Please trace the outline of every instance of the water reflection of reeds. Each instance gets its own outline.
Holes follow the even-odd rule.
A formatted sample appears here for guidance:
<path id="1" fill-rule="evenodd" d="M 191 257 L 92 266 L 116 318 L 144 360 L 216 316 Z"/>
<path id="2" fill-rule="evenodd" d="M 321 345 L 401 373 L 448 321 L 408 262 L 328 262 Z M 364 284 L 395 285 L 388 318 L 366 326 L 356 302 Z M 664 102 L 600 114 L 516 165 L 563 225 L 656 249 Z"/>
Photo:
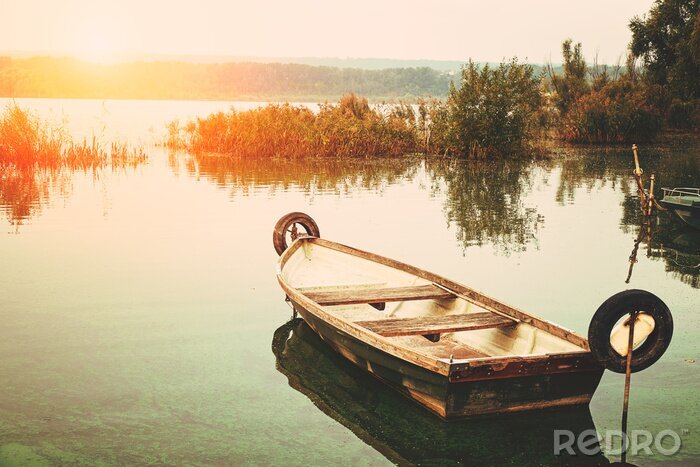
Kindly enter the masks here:
<path id="1" fill-rule="evenodd" d="M 207 179 L 219 187 L 227 188 L 232 192 L 239 190 L 245 194 L 251 189 L 263 187 L 275 191 L 286 191 L 295 188 L 308 192 L 329 192 L 342 193 L 358 188 L 370 190 L 380 189 L 403 179 L 412 179 L 421 165 L 422 157 L 372 158 L 351 158 L 345 159 L 312 157 L 306 158 L 243 158 L 211 153 L 204 153 L 193 155 L 180 152 L 170 152 L 169 162 L 172 169 L 177 172 L 184 171 L 192 177 Z"/>
<path id="2" fill-rule="evenodd" d="M 113 170 L 139 166 L 148 158 L 142 148 L 132 148 L 125 144 L 114 142 L 102 143 L 93 138 L 89 141 L 76 142 L 66 135 L 62 128 L 54 128 L 16 105 L 9 105 L 0 116 L 0 204 L 12 225 L 19 225 L 40 211 L 53 193 L 65 194 L 70 188 L 71 176 L 74 171 L 91 172 L 95 175 L 104 170 Z"/>
<path id="3" fill-rule="evenodd" d="M 634 167 L 632 152 L 628 146 L 615 146 L 611 147 L 578 147 L 573 154 L 564 157 L 560 160 L 561 172 L 560 184 L 557 190 L 557 201 L 563 203 L 573 199 L 575 190 L 580 187 L 590 191 L 597 186 L 610 186 L 623 192 L 626 198 L 637 196 L 636 188 L 632 174 Z M 700 157 L 698 141 L 688 140 L 686 144 L 675 146 L 668 145 L 644 147 L 640 149 L 640 157 L 646 185 L 648 185 L 649 174 L 656 173 L 657 186 L 697 186 L 700 182 Z M 638 225 L 638 218 L 630 219 L 631 211 L 625 211 L 622 225 Z"/>
<path id="4" fill-rule="evenodd" d="M 473 245 L 492 244 L 501 252 L 521 251 L 536 240 L 536 234 L 543 221 L 536 208 L 525 204 L 524 197 L 532 187 L 539 165 L 528 161 L 472 161 L 433 157 L 362 158 L 245 158 L 207 153 L 190 154 L 172 152 L 169 157 L 170 164 L 175 172 L 183 171 L 196 179 L 204 178 L 234 194 L 239 192 L 244 194 L 251 190 L 263 187 L 274 192 L 298 189 L 308 193 L 320 192 L 345 193 L 356 189 L 379 190 L 402 179 L 413 180 L 419 171 L 425 171 L 430 180 L 430 188 L 445 197 L 445 210 L 448 222 L 456 228 L 458 240 L 466 248 Z"/>
<path id="5" fill-rule="evenodd" d="M 50 171 L 35 172 L 34 170 L 22 170 L 10 165 L 0 165 L 0 204 L 11 224 L 21 224 L 40 210 L 43 203 L 48 202 L 50 187 L 55 186 L 57 178 L 59 185 L 65 187 L 65 179 Z"/>
<path id="6" fill-rule="evenodd" d="M 444 181 L 446 200 L 445 212 L 448 221 L 457 227 L 457 238 L 466 247 L 491 243 L 504 253 L 525 250 L 529 244 L 536 243 L 538 230 L 545 221 L 535 206 L 527 205 L 524 199 L 533 186 L 539 164 L 534 162 L 518 161 L 473 161 L 442 159 L 430 159 L 426 165 L 434 179 Z"/>

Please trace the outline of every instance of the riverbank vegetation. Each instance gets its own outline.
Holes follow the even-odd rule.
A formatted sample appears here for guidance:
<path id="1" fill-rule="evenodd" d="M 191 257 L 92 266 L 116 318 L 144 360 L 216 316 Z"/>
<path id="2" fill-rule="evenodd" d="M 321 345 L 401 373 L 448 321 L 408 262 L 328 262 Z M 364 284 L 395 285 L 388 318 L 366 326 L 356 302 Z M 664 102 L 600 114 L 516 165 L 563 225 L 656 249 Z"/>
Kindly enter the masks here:
<path id="1" fill-rule="evenodd" d="M 563 73 L 559 74 L 549 71 L 548 78 L 559 115 L 559 134 L 564 141 L 580 143 L 638 142 L 652 140 L 664 129 L 686 130 L 700 127 L 700 4 L 695 0 L 657 0 L 647 15 L 633 18 L 630 23 L 632 38 L 625 67 L 587 66 L 581 54 L 581 44 L 573 45 L 571 39 L 563 43 Z"/>
<path id="2" fill-rule="evenodd" d="M 594 65 L 591 69 L 587 67 L 581 52 L 581 44 L 572 45 L 572 40 L 563 42 L 564 72 L 560 75 L 549 72 L 549 80 L 556 112 L 555 118 L 558 135 L 563 141 L 574 143 L 598 143 L 602 144 L 628 142 L 632 141 L 641 142 L 653 140 L 663 128 L 662 89 L 658 86 L 641 81 L 633 56 L 629 55 L 627 68 L 616 67 L 610 72 L 607 66 Z"/>
<path id="3" fill-rule="evenodd" d="M 133 149 L 124 144 L 116 143 L 103 144 L 94 139 L 75 142 L 59 128 L 54 128 L 18 106 L 11 104 L 0 115 L 0 165 L 21 168 L 56 168 L 67 167 L 75 169 L 92 169 L 110 166 L 115 167 L 134 166 L 146 161 L 146 156 L 141 148 Z"/>
<path id="4" fill-rule="evenodd" d="M 585 63 L 582 44 L 566 39 L 562 45 L 562 67 L 549 65 L 544 73 L 536 74 L 534 68 L 515 59 L 496 66 L 467 63 L 443 99 L 419 99 L 415 105 L 370 106 L 366 98 L 352 93 L 342 97 L 338 104 L 322 104 L 318 112 L 292 105 L 273 105 L 246 112 L 221 113 L 187 123 L 184 127 L 171 123 L 168 146 L 198 152 L 216 152 L 244 156 L 390 156 L 409 153 L 446 154 L 474 158 L 488 158 L 547 153 L 555 142 L 593 144 L 643 142 L 653 140 L 664 130 L 700 128 L 700 8 L 695 0 L 657 0 L 647 16 L 630 20 L 633 38 L 625 65 L 611 66 Z"/>
<path id="5" fill-rule="evenodd" d="M 305 107 L 287 104 L 279 105 L 273 104 L 243 112 L 232 110 L 226 113 L 218 113 L 192 121 L 182 126 L 175 121 L 168 126 L 169 136 L 166 145 L 171 148 L 188 150 L 195 153 L 221 153 L 245 157 L 275 157 L 328 156 L 341 157 L 364 156 L 392 156 L 418 152 L 420 119 L 409 105 L 400 105 L 383 108 L 369 105 L 367 99 L 353 94 L 342 96 L 338 104 L 323 104 L 317 113 Z"/>
<path id="6" fill-rule="evenodd" d="M 540 91 L 540 79 L 534 75 L 532 67 L 519 63 L 514 59 L 507 63 L 502 63 L 497 67 L 484 66 L 480 68 L 471 61 L 462 69 L 459 87 L 451 85 L 449 95 L 444 106 L 433 112 L 431 121 L 445 122 L 431 127 L 438 145 L 438 150 L 468 157 L 477 158 L 528 153 L 533 148 L 532 143 L 538 140 L 544 127 L 543 112 L 543 100 Z"/>
<path id="7" fill-rule="evenodd" d="M 460 87 L 451 86 L 447 100 L 420 100 L 416 106 L 405 103 L 389 105 L 370 106 L 366 98 L 352 94 L 344 95 L 337 104 L 321 104 L 318 112 L 289 104 L 271 105 L 243 112 L 218 113 L 183 124 L 172 122 L 168 127 L 169 135 L 165 145 L 174 149 L 185 149 L 194 153 L 220 153 L 245 157 L 276 157 L 328 156 L 337 157 L 370 156 L 397 156 L 411 153 L 460 155 L 476 158 L 494 157 L 529 152 L 542 129 L 540 83 L 530 67 L 514 60 L 495 67 L 485 66 L 480 68 L 472 62 L 462 70 Z"/>

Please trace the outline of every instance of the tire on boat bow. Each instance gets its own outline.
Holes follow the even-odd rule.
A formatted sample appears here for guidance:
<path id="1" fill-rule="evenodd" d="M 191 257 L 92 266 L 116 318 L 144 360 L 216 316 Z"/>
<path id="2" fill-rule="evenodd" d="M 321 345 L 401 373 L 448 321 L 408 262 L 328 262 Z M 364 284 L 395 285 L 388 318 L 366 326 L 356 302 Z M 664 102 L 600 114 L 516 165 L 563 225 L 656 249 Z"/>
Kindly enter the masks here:
<path id="1" fill-rule="evenodd" d="M 633 289 L 618 293 L 609 298 L 598 308 L 591 321 L 588 332 L 589 345 L 593 354 L 604 367 L 614 372 L 625 373 L 629 340 L 629 328 L 632 313 L 636 312 L 633 349 L 631 367 L 632 372 L 640 371 L 650 366 L 660 358 L 669 346 L 673 332 L 673 320 L 669 309 L 663 301 L 652 293 L 643 290 Z"/>
<path id="2" fill-rule="evenodd" d="M 315 221 L 307 214 L 299 212 L 292 212 L 279 219 L 275 226 L 273 233 L 273 245 L 279 256 L 287 249 L 290 243 L 300 236 L 305 236 L 320 237 L 319 229 Z"/>

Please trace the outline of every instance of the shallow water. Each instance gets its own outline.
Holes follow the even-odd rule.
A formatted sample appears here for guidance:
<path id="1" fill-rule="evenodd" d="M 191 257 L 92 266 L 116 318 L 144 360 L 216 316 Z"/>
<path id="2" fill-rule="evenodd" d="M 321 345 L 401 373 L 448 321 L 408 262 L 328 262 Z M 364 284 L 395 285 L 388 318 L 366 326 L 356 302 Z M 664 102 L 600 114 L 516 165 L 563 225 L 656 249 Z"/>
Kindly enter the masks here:
<path id="1" fill-rule="evenodd" d="M 143 463 L 366 464 L 447 462 L 545 464 L 561 462 L 552 455 L 552 427 L 570 423 L 604 432 L 619 428 L 624 377 L 607 372 L 587 414 L 535 415 L 502 423 L 480 421 L 446 425 L 364 376 L 316 342 L 299 323 L 285 324 L 291 315 L 274 276 L 276 256 L 270 238 L 274 222 L 287 211 L 302 210 L 316 218 L 324 237 L 408 262 L 458 281 L 584 334 L 593 313 L 608 296 L 627 288 L 646 288 L 661 297 L 674 313 L 675 331 L 672 346 L 656 365 L 633 376 L 629 429 L 675 430 L 683 440 L 680 452 L 671 457 L 640 454 L 628 459 L 639 466 L 670 462 L 692 465 L 700 462 L 699 336 L 700 233 L 688 229 L 670 215 L 661 214 L 653 222 L 650 241 L 644 231 L 629 285 L 629 257 L 641 228 L 629 150 L 572 150 L 568 156 L 543 162 L 475 163 L 423 158 L 339 161 L 232 161 L 219 157 L 193 157 L 148 146 L 149 163 L 138 168 L 90 173 L 4 174 L 0 186 L 0 283 L 3 291 L 0 300 L 0 463 Z M 181 103 L 106 101 L 17 100 L 42 115 L 60 115 L 71 134 L 149 144 L 157 140 L 166 121 L 224 110 L 230 103 Z M 661 186 L 700 186 L 700 146 L 654 147 L 640 150 L 646 173 L 657 172 Z M 583 459 L 591 463 L 617 461 L 617 457 Z"/>

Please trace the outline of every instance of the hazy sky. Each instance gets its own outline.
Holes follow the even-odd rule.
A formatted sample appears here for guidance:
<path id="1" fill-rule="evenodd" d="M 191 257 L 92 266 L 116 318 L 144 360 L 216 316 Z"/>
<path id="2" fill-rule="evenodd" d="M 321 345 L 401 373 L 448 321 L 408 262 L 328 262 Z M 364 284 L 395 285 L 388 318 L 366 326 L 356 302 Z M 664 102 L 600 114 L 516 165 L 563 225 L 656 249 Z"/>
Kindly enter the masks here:
<path id="1" fill-rule="evenodd" d="M 331 0 L 174 1 L 170 0 L 0 0 L 0 51 L 73 54 L 102 60 L 115 53 L 146 53 L 169 54 L 402 58 L 495 61 L 514 55 L 532 62 L 560 61 L 560 44 L 567 36 L 582 42 L 587 58 L 599 51 L 601 61 L 615 62 L 624 51 L 630 38 L 628 24 L 630 17 L 647 12 L 653 0 L 557 1 L 355 0 L 341 3 Z"/>

